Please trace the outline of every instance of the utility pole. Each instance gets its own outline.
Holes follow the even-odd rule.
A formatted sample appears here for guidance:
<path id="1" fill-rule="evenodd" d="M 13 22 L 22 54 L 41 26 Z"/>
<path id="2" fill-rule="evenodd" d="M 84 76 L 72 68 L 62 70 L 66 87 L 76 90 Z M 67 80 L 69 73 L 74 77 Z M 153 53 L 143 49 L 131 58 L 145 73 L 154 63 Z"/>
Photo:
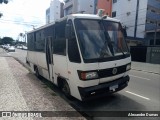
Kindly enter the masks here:
<path id="1" fill-rule="evenodd" d="M 156 25 L 155 30 L 154 41 L 154 45 L 156 45 L 157 33 L 158 21 L 155 22 Z"/>
<path id="2" fill-rule="evenodd" d="M 135 23 L 134 34 L 135 39 L 136 37 L 137 31 L 138 19 L 139 6 L 140 1 L 138 0 L 137 0 L 136 13 Z"/>

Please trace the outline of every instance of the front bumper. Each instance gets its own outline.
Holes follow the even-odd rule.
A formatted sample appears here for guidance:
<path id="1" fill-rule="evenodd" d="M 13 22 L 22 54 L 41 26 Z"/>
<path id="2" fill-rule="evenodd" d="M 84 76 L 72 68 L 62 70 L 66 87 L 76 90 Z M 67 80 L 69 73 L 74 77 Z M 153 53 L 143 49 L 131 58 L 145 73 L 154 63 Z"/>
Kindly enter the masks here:
<path id="1" fill-rule="evenodd" d="M 15 52 L 15 50 L 9 49 L 8 52 Z"/>
<path id="2" fill-rule="evenodd" d="M 78 88 L 83 102 L 84 101 L 89 100 L 95 98 L 101 97 L 109 95 L 113 93 L 121 90 L 128 86 L 129 78 L 130 80 L 129 76 L 125 76 L 127 77 L 120 78 L 110 82 L 104 83 L 103 83 L 99 85 L 94 86 L 85 88 L 79 87 Z M 113 90 L 109 88 L 116 85 L 118 85 L 118 88 L 116 88 Z"/>

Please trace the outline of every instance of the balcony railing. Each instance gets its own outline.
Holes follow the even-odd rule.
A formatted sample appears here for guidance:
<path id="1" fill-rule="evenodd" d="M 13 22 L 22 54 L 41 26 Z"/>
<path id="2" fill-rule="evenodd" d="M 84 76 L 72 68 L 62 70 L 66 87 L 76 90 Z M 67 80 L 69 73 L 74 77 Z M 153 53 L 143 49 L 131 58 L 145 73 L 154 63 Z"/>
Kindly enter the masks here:
<path id="1" fill-rule="evenodd" d="M 147 11 L 147 17 L 146 15 L 147 19 L 148 19 L 156 21 L 159 21 L 160 19 L 160 14 L 155 13 L 150 11 Z"/>
<path id="2" fill-rule="evenodd" d="M 63 9 L 65 9 L 73 5 L 73 1 L 71 0 L 67 0 L 67 3 L 65 0 L 65 6 L 64 4 Z"/>
<path id="3" fill-rule="evenodd" d="M 160 9 L 160 1 L 154 0 L 148 0 L 148 5 L 149 5 L 158 9 Z"/>
<path id="4" fill-rule="evenodd" d="M 160 26 L 157 26 L 156 28 L 156 24 L 148 23 L 146 25 L 146 31 L 155 30 L 156 29 L 160 29 Z"/>

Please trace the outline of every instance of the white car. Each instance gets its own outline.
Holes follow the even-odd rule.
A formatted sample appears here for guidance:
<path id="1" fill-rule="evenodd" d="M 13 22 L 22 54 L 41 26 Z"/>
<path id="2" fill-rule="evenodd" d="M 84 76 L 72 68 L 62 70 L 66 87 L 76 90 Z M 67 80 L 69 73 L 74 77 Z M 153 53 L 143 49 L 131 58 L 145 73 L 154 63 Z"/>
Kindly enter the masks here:
<path id="1" fill-rule="evenodd" d="M 17 46 L 18 49 L 22 49 L 22 46 Z"/>
<path id="2" fill-rule="evenodd" d="M 22 46 L 22 50 L 27 50 L 28 48 L 26 46 Z"/>
<path id="3" fill-rule="evenodd" d="M 15 47 L 14 46 L 10 46 L 8 49 L 8 52 L 15 52 Z"/>

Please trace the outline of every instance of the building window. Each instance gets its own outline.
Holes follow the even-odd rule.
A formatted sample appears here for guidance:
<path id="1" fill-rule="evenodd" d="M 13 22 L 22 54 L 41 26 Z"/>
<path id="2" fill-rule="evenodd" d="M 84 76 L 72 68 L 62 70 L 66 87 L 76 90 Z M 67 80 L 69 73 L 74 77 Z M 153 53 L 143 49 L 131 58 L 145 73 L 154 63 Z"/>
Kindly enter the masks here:
<path id="1" fill-rule="evenodd" d="M 153 10 L 150 11 L 155 13 L 155 10 L 151 9 Z"/>
<path id="2" fill-rule="evenodd" d="M 112 17 L 116 17 L 116 11 L 115 11 L 113 12 L 112 13 Z"/>
<path id="3" fill-rule="evenodd" d="M 113 3 L 116 3 L 117 1 L 118 0 L 113 0 Z"/>

